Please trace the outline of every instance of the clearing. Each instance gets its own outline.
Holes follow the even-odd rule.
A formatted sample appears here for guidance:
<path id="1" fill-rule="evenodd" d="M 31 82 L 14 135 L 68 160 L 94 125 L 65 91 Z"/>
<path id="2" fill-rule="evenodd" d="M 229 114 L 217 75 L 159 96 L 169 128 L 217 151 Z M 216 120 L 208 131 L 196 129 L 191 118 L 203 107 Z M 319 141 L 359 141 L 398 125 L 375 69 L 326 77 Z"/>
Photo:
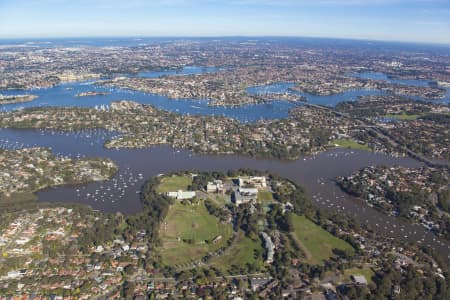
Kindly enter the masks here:
<path id="1" fill-rule="evenodd" d="M 295 230 L 295 235 L 300 243 L 301 243 L 300 248 L 305 250 L 307 261 L 313 264 L 319 264 L 334 256 L 333 249 L 338 249 L 344 251 L 354 251 L 350 244 L 336 237 L 304 216 L 293 215 L 292 219 Z"/>
<path id="2" fill-rule="evenodd" d="M 204 205 L 204 201 L 200 201 L 198 205 L 182 204 L 178 202 L 171 206 L 167 216 L 161 225 L 160 231 L 160 235 L 163 245 L 159 251 L 165 265 L 178 265 L 188 263 L 200 259 L 208 253 L 226 245 L 226 241 L 232 236 L 232 228 L 231 224 L 221 224 L 217 218 L 209 214 Z M 220 234 L 223 237 L 215 244 L 211 241 Z"/>

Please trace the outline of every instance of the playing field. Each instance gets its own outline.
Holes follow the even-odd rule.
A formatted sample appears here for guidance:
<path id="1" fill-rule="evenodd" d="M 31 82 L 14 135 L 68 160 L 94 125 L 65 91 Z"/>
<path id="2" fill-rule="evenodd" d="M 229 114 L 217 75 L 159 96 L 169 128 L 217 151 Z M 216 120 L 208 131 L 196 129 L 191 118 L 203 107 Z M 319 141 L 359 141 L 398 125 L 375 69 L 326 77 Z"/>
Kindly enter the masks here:
<path id="1" fill-rule="evenodd" d="M 262 248 L 260 240 L 255 241 L 245 236 L 243 232 L 240 232 L 237 238 L 230 248 L 228 248 L 224 254 L 220 256 L 212 258 L 208 265 L 213 266 L 223 271 L 225 271 L 231 267 L 229 266 L 236 265 L 244 268 L 247 263 L 254 264 L 261 266 L 263 265 L 262 256 L 257 257 L 256 258 L 254 254 L 256 249 L 259 253 L 263 253 L 264 249 Z"/>
<path id="2" fill-rule="evenodd" d="M 368 145 L 364 144 L 360 144 L 357 142 L 353 140 L 349 139 L 336 139 L 332 141 L 331 140 L 330 144 L 335 145 L 339 146 L 338 147 L 354 149 L 361 150 L 365 150 L 369 151 L 371 150 Z"/>
<path id="3" fill-rule="evenodd" d="M 293 215 L 293 223 L 295 230 L 295 236 L 300 244 L 306 255 L 308 261 L 313 264 L 321 263 L 334 255 L 332 251 L 333 249 L 348 250 L 353 251 L 353 248 L 346 242 L 334 236 L 305 217 L 301 216 Z"/>
<path id="4" fill-rule="evenodd" d="M 208 252 L 213 251 L 225 245 L 232 233 L 232 226 L 229 224 L 220 224 L 217 218 L 209 214 L 202 201 L 199 205 L 184 205 L 178 202 L 170 207 L 167 217 L 162 223 L 160 230 L 160 235 L 163 245 L 159 251 L 165 265 L 180 265 L 197 260 L 205 256 Z M 211 241 L 220 234 L 223 238 L 215 244 Z"/>
<path id="5" fill-rule="evenodd" d="M 187 190 L 188 186 L 192 183 L 192 179 L 190 175 L 182 176 L 175 176 L 174 174 L 174 176 L 162 178 L 160 185 L 156 188 L 157 192 L 162 193 L 181 190 Z"/>
<path id="6" fill-rule="evenodd" d="M 422 116 L 422 115 L 415 114 L 411 115 L 406 114 L 402 113 L 404 114 L 391 114 L 385 115 L 385 117 L 390 118 L 402 120 L 415 120 Z"/>

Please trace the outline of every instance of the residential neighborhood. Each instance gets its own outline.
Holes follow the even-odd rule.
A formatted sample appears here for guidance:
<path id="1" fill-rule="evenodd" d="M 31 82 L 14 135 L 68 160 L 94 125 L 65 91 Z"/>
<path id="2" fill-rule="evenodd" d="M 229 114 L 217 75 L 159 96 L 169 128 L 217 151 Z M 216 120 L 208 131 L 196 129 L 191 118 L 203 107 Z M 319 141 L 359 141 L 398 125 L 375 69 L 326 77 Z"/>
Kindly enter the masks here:
<path id="1" fill-rule="evenodd" d="M 385 213 L 406 218 L 413 222 L 418 223 L 430 230 L 448 237 L 450 220 L 449 211 L 450 198 L 448 172 L 444 169 L 437 169 L 424 167 L 420 168 L 389 167 L 369 167 L 361 170 L 350 176 L 337 178 L 337 182 L 344 190 L 351 194 L 362 198 L 368 205 L 377 207 Z"/>
<path id="2" fill-rule="evenodd" d="M 244 299 L 252 296 L 262 298 L 278 293 L 284 299 L 327 299 L 344 295 L 355 288 L 367 291 L 372 288 L 374 280 L 380 280 L 379 272 L 420 272 L 415 275 L 444 281 L 445 275 L 432 258 L 423 254 L 416 247 L 400 248 L 393 240 L 371 235 L 364 229 L 338 226 L 338 220 L 329 219 L 320 226 L 304 217 L 295 214 L 299 209 L 310 214 L 294 202 L 286 207 L 292 207 L 283 213 L 277 201 L 259 197 L 255 203 L 243 203 L 238 206 L 231 202 L 231 191 L 205 190 L 214 183 L 238 189 L 243 185 L 253 185 L 261 194 L 271 189 L 295 192 L 294 186 L 280 178 L 261 173 L 226 176 L 215 173 L 165 174 L 150 181 L 149 187 L 156 183 L 156 190 L 145 189 L 145 193 L 151 193 L 178 185 L 201 185 L 194 199 L 177 199 L 169 208 L 160 228 L 177 228 L 178 234 L 184 235 L 194 231 L 204 231 L 214 238 L 209 249 L 217 249 L 215 254 L 202 251 L 205 244 L 195 239 L 188 242 L 178 250 L 190 252 L 192 248 L 204 253 L 195 264 L 174 265 L 165 258 L 170 256 L 169 233 L 161 230 L 159 235 L 163 242 L 155 247 L 150 234 L 143 224 L 133 224 L 131 220 L 121 214 L 103 214 L 82 206 L 64 207 L 56 205 L 4 214 L 0 222 L 0 295 L 19 295 L 23 299 L 106 299 L 142 299 L 146 298 L 165 299 L 172 297 L 192 299 L 204 298 Z M 231 236 L 226 230 L 220 235 L 216 235 L 213 225 L 222 210 L 231 210 L 234 219 L 247 211 L 254 212 L 244 218 Z M 199 223 L 195 226 L 172 227 L 173 222 L 186 224 L 187 215 L 181 216 L 171 210 L 186 209 L 203 218 L 210 218 L 210 223 Z M 245 250 L 244 242 L 258 253 L 257 258 L 230 256 L 238 249 Z M 342 250 L 342 254 L 333 254 L 332 248 L 323 248 L 312 253 L 314 243 L 322 240 Z M 402 280 L 388 287 L 387 293 L 399 293 L 405 286 Z M 202 201 L 209 201 L 204 215 L 200 215 Z M 272 272 L 275 267 L 286 269 L 282 276 Z M 177 260 L 190 261 L 194 256 L 178 256 Z M 278 217 L 282 215 L 293 223 L 285 225 Z M 272 207 L 267 216 L 261 213 L 264 207 Z M 258 218 L 266 218 L 266 225 L 259 226 Z M 222 228 L 232 225 L 226 221 L 220 224 Z M 240 270 L 245 264 L 253 270 Z M 0 299 L 16 299 L 9 296 L 0 296 Z M 224 240 L 230 238 L 231 244 L 227 246 Z M 147 199 L 155 204 L 156 198 Z M 242 265 L 233 265 L 239 261 Z"/>
<path id="3" fill-rule="evenodd" d="M 30 194 L 44 188 L 49 187 L 67 184 L 79 184 L 94 181 L 100 181 L 108 179 L 117 171 L 117 167 L 111 160 L 105 159 L 85 159 L 75 160 L 68 157 L 56 157 L 48 148 L 26 148 L 15 150 L 6 150 L 0 149 L 0 198 L 10 198 L 14 195 L 26 193 Z"/>

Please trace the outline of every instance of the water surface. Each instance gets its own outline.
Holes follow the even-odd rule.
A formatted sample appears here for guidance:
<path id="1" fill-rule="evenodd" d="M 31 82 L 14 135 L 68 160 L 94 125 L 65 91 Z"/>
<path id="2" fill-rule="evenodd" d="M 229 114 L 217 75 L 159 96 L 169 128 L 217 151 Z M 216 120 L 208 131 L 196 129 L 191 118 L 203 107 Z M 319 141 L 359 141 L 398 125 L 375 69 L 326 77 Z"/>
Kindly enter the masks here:
<path id="1" fill-rule="evenodd" d="M 230 169 L 247 168 L 270 171 L 292 180 L 306 187 L 308 193 L 316 204 L 323 209 L 344 214 L 370 225 L 376 232 L 405 242 L 422 243 L 439 251 L 444 257 L 448 258 L 449 242 L 439 238 L 419 225 L 413 225 L 391 216 L 387 216 L 368 206 L 361 201 L 345 194 L 334 182 L 335 177 L 348 175 L 361 168 L 372 165 L 400 165 L 408 167 L 420 167 L 420 163 L 410 158 L 399 158 L 369 152 L 344 149 L 338 149 L 304 157 L 295 161 L 285 161 L 258 159 L 237 155 L 196 155 L 189 151 L 174 149 L 168 146 L 162 146 L 143 149 L 132 149 L 116 150 L 103 148 L 102 143 L 113 134 L 98 130 L 87 130 L 75 133 L 67 133 L 44 130 L 24 130 L 2 129 L 0 133 L 0 146 L 5 140 L 12 141 L 20 146 L 51 146 L 52 150 L 59 155 L 68 155 L 74 157 L 92 156 L 109 157 L 119 165 L 119 172 L 110 181 L 93 183 L 78 187 L 62 187 L 47 189 L 37 193 L 40 201 L 81 203 L 89 205 L 96 209 L 108 212 L 120 211 L 129 215 L 140 211 L 139 191 L 146 178 L 158 175 L 182 170 L 219 171 L 226 171 Z"/>

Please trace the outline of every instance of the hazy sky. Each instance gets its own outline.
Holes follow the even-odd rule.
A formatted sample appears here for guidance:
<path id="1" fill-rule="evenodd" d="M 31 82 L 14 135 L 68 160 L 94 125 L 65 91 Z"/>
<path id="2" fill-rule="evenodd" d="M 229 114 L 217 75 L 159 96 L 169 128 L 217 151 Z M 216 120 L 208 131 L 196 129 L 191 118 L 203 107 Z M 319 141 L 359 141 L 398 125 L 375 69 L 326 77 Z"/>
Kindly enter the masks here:
<path id="1" fill-rule="evenodd" d="M 307 36 L 430 42 L 450 44 L 450 0 L 209 0 L 36 0 L 0 0 L 0 38 L 45 37 L 121 36 L 182 36 L 265 35 Z"/>

